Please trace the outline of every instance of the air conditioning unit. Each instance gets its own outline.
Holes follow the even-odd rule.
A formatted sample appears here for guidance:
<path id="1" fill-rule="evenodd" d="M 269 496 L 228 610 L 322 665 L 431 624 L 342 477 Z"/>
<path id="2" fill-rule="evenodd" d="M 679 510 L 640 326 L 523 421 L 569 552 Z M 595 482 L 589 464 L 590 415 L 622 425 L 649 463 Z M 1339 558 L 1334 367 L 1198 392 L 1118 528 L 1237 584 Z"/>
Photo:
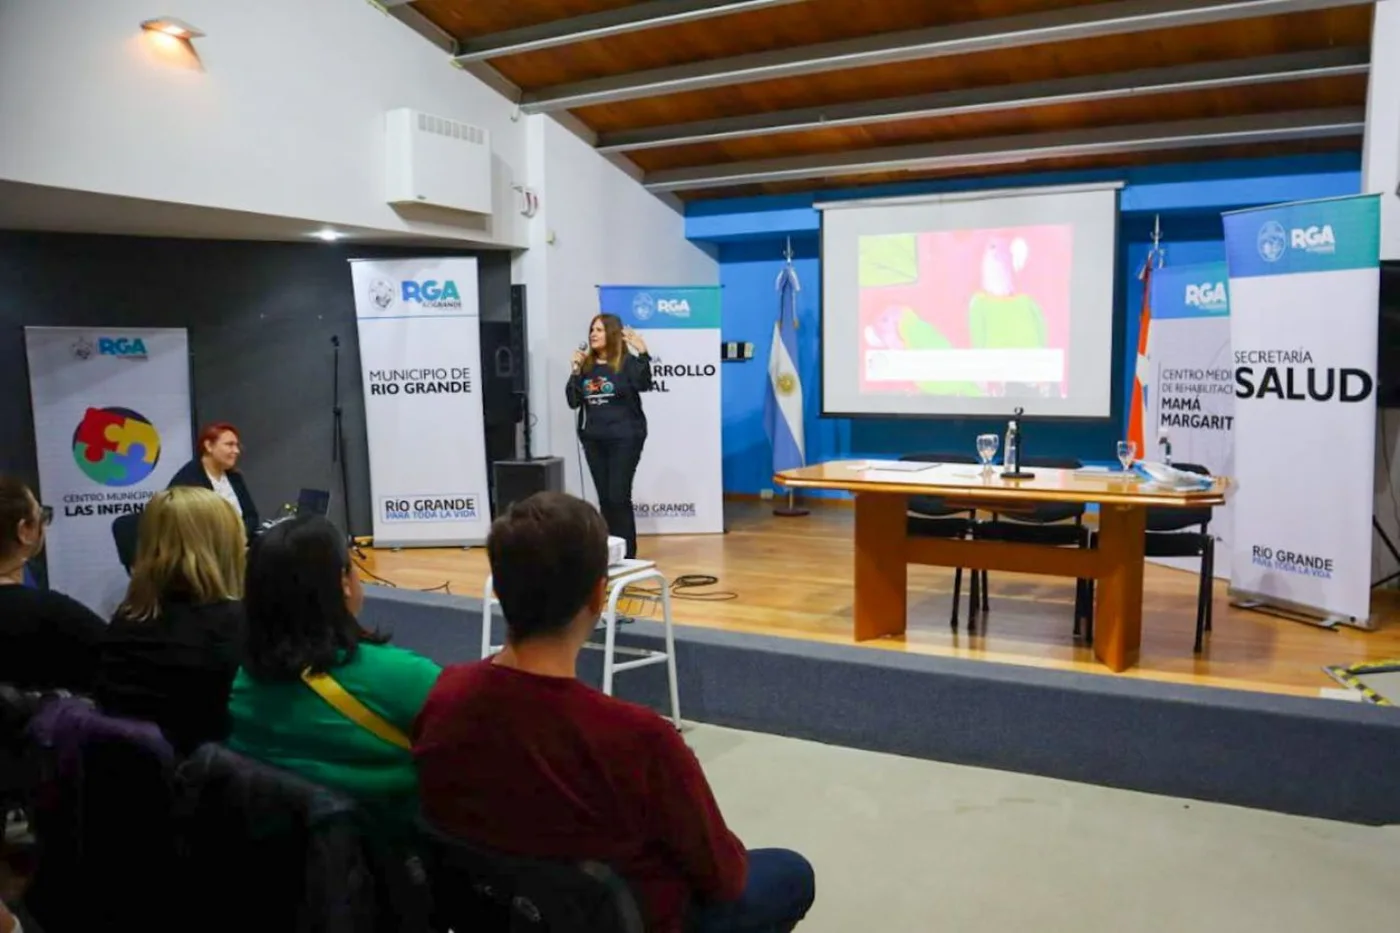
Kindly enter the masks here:
<path id="1" fill-rule="evenodd" d="M 406 108 L 398 108 L 386 114 L 387 146 L 387 201 L 394 205 L 421 204 L 478 214 L 491 214 L 493 192 L 492 159 L 489 133 L 480 127 Z"/>

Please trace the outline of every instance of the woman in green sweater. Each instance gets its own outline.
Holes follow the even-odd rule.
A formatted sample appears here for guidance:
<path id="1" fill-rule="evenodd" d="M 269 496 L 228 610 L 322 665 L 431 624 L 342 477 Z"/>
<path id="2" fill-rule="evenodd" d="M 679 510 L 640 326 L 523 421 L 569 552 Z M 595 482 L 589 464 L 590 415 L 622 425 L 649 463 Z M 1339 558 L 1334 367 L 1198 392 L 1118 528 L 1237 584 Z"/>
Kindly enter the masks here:
<path id="1" fill-rule="evenodd" d="M 375 822 L 385 820 L 385 829 L 410 828 L 418 812 L 417 774 L 406 735 L 442 669 L 424 656 L 386 644 L 388 638 L 363 630 L 356 619 L 365 595 L 341 534 L 324 517 L 304 515 L 273 526 L 256 541 L 249 555 L 245 596 L 246 642 L 242 666 L 233 682 L 229 708 L 232 727 L 228 745 L 237 752 L 287 770 L 355 798 Z"/>

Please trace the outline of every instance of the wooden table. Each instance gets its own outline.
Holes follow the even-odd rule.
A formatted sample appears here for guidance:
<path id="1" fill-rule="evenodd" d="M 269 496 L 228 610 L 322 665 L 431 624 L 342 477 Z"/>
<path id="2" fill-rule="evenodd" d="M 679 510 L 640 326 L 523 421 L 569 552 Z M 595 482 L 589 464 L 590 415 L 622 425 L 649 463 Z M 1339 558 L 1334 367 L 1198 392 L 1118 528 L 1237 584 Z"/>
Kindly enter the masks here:
<path id="1" fill-rule="evenodd" d="M 1097 580 L 1094 649 L 1097 658 L 1114 671 L 1124 671 L 1136 662 L 1140 644 L 1146 509 L 1150 506 L 1176 508 L 1223 505 L 1230 481 L 1218 477 L 1209 489 L 1179 491 L 1110 474 L 1090 477 L 1076 471 L 1034 468 L 1031 480 L 1004 480 L 998 468 L 984 473 L 977 465 L 941 464 L 914 473 L 879 469 L 879 461 L 838 461 L 777 473 L 773 481 L 781 487 L 839 490 L 855 493 L 855 637 L 858 641 L 905 633 L 907 618 L 907 566 L 915 564 L 1040 574 Z M 1012 516 L 1018 508 L 1046 502 L 1099 503 L 1098 548 L 1088 549 L 999 541 L 913 537 L 908 534 L 907 500 L 910 495 L 936 496 L 953 508 L 992 511 Z"/>

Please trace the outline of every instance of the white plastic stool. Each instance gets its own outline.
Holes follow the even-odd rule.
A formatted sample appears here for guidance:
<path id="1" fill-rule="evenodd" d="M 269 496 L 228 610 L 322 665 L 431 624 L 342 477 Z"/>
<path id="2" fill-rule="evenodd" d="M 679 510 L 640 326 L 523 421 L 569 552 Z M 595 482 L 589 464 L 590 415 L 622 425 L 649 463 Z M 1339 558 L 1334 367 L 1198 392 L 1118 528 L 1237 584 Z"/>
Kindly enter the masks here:
<path id="1" fill-rule="evenodd" d="M 604 651 L 602 690 L 606 695 L 613 695 L 613 674 L 664 662 L 667 666 L 672 717 L 677 730 L 681 725 L 669 581 L 653 563 L 633 560 L 609 569 L 609 599 L 603 618 L 605 637 L 603 645 L 587 642 L 584 647 Z M 653 580 L 659 584 L 662 605 L 665 637 L 665 652 L 616 646 L 617 602 L 628 586 Z M 493 578 L 488 576 L 484 585 L 481 648 L 483 660 L 502 647 L 491 643 L 491 629 L 494 608 L 500 604 L 494 595 Z M 615 662 L 615 654 L 634 656 L 633 660 Z"/>

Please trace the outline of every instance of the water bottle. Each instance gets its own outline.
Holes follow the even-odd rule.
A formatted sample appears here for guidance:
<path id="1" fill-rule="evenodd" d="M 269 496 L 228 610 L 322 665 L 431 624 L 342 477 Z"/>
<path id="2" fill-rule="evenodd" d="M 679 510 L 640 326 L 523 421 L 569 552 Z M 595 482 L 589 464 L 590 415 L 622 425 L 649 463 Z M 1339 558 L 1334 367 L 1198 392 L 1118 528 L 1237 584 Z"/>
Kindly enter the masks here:
<path id="1" fill-rule="evenodd" d="M 1168 432 L 1166 428 L 1162 428 L 1159 432 L 1159 445 L 1162 450 L 1162 459 L 1164 464 L 1169 467 L 1172 465 L 1172 448 Z"/>

